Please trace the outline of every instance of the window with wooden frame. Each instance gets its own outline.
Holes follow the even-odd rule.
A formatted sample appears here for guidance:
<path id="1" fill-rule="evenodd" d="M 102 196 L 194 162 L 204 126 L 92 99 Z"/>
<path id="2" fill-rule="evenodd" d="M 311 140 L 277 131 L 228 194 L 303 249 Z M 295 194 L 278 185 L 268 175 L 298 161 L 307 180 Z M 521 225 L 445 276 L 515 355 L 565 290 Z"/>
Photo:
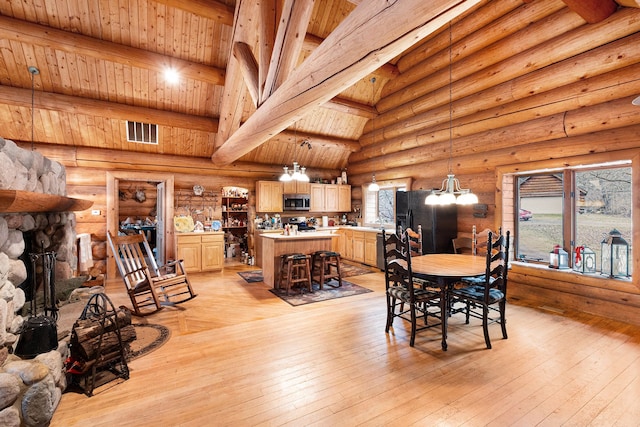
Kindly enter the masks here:
<path id="1" fill-rule="evenodd" d="M 394 180 L 378 181 L 380 191 L 368 191 L 368 184 L 362 186 L 362 217 L 364 226 L 392 228 L 395 228 L 396 220 L 395 216 L 396 200 L 395 195 L 396 191 L 404 191 L 410 187 L 411 180 L 404 179 L 400 180 Z"/>
<path id="2" fill-rule="evenodd" d="M 548 264 L 550 252 L 557 244 L 569 253 L 569 266 L 573 265 L 577 248 L 587 247 L 595 253 L 597 272 L 601 272 L 601 242 L 606 241 L 612 231 L 617 230 L 629 244 L 629 260 L 631 260 L 633 225 L 632 215 L 634 203 L 632 196 L 633 177 L 631 159 L 603 163 L 578 164 L 556 169 L 552 168 L 513 173 L 505 173 L 502 177 L 502 186 L 513 190 L 504 193 L 502 203 L 503 227 L 514 230 L 512 244 L 514 258 L 519 261 Z M 629 261 L 629 276 L 633 270 L 633 263 Z"/>

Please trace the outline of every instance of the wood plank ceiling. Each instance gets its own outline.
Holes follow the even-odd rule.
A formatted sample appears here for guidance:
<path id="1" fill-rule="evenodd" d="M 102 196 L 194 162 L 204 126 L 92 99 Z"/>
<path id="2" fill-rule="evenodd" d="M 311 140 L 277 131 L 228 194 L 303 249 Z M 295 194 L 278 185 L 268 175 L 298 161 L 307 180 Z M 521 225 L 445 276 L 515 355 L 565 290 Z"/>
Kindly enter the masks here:
<path id="1" fill-rule="evenodd" d="M 355 165 L 357 173 L 366 174 L 383 167 L 372 160 L 390 154 L 390 164 L 407 165 L 402 153 L 417 146 L 415 131 L 444 134 L 449 115 L 449 19 L 454 23 L 451 72 L 457 85 L 455 97 L 487 96 L 505 80 L 501 75 L 513 68 L 541 67 L 557 63 L 577 53 L 566 48 L 543 64 L 509 64 L 509 58 L 524 50 L 548 49 L 550 40 L 622 12 L 618 5 L 637 7 L 636 0 L 564 0 L 453 0 L 425 1 L 345 0 L 253 1 L 245 0 L 189 1 L 169 0 L 26 0 L 0 2 L 0 137 L 28 143 L 32 140 L 39 143 L 207 158 L 224 163 L 236 161 L 274 165 L 291 164 L 294 159 L 310 168 L 335 170 Z M 125 120 L 159 123 L 159 144 L 153 145 L 127 142 Z M 162 75 L 166 68 L 175 68 L 181 75 L 178 85 L 169 84 Z M 501 97 L 496 91 L 493 105 L 471 108 L 464 114 L 481 114 L 481 109 L 500 109 Z M 41 72 L 33 77 L 26 68 L 36 66 Z M 312 150 L 299 146 L 303 139 L 310 141 Z M 535 28 L 547 28 L 547 37 L 541 37 Z"/>

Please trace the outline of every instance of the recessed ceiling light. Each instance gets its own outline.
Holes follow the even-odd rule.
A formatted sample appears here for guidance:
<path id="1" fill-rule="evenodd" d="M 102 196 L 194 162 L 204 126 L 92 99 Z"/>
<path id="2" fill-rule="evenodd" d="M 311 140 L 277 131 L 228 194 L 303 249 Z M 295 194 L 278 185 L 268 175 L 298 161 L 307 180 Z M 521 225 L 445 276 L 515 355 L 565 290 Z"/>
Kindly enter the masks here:
<path id="1" fill-rule="evenodd" d="M 180 78 L 179 74 L 175 69 L 171 68 L 167 68 L 164 73 L 165 79 L 168 83 L 173 84 L 174 84 L 178 83 Z"/>

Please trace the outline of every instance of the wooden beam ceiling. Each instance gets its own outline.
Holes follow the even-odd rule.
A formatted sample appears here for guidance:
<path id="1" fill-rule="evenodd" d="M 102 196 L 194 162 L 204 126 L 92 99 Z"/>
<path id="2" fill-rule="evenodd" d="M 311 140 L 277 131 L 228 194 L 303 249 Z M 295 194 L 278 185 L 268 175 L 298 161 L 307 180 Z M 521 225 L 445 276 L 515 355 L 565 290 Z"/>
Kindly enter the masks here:
<path id="1" fill-rule="evenodd" d="M 218 1 L 206 0 L 191 0 L 187 1 L 181 0 L 154 0 L 158 3 L 164 4 L 168 7 L 176 8 L 213 20 L 222 24 L 231 26 L 233 23 L 234 9 Z"/>
<path id="2" fill-rule="evenodd" d="M 356 7 L 325 40 L 256 111 L 212 156 L 213 161 L 228 164 L 262 144 L 316 107 L 326 102 L 351 85 L 457 16 L 479 3 L 481 0 L 442 0 L 427 2 L 416 0 L 390 3 L 382 0 L 374 0 Z M 379 28 L 387 28 L 383 33 Z M 361 43 L 366 38 L 368 43 Z"/>
<path id="3" fill-rule="evenodd" d="M 38 109 L 67 112 L 75 114 L 86 114 L 98 116 L 104 116 L 107 111 L 109 117 L 123 121 L 127 120 L 195 130 L 206 132 L 217 132 L 218 124 L 217 120 L 209 118 L 134 106 L 73 96 L 45 92 L 34 91 L 34 106 Z M 0 104 L 14 105 L 31 109 L 31 89 L 14 88 L 3 86 L 0 92 Z"/>
<path id="4" fill-rule="evenodd" d="M 171 67 L 179 70 L 184 77 L 216 85 L 223 85 L 225 80 L 225 70 L 155 53 L 148 51 L 105 41 L 69 32 L 6 17 L 0 16 L 0 37 L 17 42 L 38 45 L 53 49 L 91 57 L 150 70 L 160 73 L 164 72 L 166 68 Z"/>

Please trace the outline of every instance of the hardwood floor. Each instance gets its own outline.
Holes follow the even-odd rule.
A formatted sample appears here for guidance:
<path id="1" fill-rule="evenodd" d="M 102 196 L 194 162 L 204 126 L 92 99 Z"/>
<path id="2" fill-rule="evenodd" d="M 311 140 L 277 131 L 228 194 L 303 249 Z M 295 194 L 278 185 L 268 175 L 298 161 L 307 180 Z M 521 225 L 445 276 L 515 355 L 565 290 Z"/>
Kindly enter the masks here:
<path id="1" fill-rule="evenodd" d="M 509 339 L 503 341 L 498 325 L 491 325 L 492 350 L 486 350 L 479 320 L 465 326 L 463 316 L 455 315 L 450 322 L 448 352 L 442 352 L 438 330 L 419 332 L 414 349 L 409 347 L 407 327 L 397 319 L 391 334 L 385 334 L 384 275 L 379 272 L 347 279 L 376 292 L 296 307 L 292 307 L 273 295 L 263 283 L 245 283 L 236 271 L 257 269 L 249 266 L 228 267 L 221 273 L 190 275 L 198 297 L 177 308 L 168 308 L 142 320 L 169 326 L 173 335 L 164 346 L 130 363 L 131 379 L 102 387 L 93 397 L 66 392 L 53 419 L 52 427 L 125 425 L 130 426 L 293 425 L 348 426 L 359 425 L 402 425 L 635 426 L 640 425 L 640 332 L 637 327 L 583 314 L 566 314 L 511 303 L 507 309 Z M 119 281 L 107 285 L 107 292 L 115 304 L 130 305 Z"/>

